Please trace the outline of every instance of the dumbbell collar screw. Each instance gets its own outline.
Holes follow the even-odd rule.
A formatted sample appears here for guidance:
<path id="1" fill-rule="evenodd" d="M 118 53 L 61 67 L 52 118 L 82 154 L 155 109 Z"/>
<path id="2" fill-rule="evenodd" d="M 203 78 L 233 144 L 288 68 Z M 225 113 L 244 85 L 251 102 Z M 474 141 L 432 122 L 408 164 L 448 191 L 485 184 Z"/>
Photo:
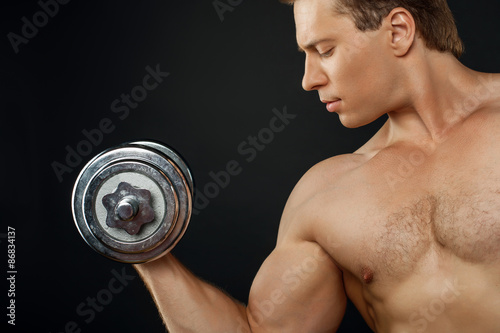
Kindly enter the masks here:
<path id="1" fill-rule="evenodd" d="M 125 182 L 121 182 L 113 193 L 108 194 L 103 197 L 102 202 L 107 211 L 106 224 L 112 228 L 121 228 L 131 235 L 137 234 L 140 230 L 142 225 L 153 221 L 155 216 L 154 211 L 150 205 L 151 199 L 151 194 L 149 190 L 136 188 Z"/>

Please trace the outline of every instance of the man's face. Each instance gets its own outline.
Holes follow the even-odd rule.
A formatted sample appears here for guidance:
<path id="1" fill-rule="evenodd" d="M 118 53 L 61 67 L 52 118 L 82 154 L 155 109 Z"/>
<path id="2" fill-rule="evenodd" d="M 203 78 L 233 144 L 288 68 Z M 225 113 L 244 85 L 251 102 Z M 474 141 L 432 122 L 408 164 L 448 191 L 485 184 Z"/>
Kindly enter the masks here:
<path id="1" fill-rule="evenodd" d="M 386 29 L 368 32 L 362 32 L 357 29 L 350 16 L 336 14 L 333 8 L 334 1 L 330 0 L 297 0 L 294 5 L 297 39 L 299 48 L 305 51 L 306 56 L 303 86 L 306 91 L 317 90 L 320 98 L 324 102 L 335 102 L 327 104 L 328 111 L 338 113 L 341 121 L 344 126 L 352 128 L 366 125 L 391 110 L 395 103 L 396 81 L 395 57 L 390 46 L 390 32 Z"/>

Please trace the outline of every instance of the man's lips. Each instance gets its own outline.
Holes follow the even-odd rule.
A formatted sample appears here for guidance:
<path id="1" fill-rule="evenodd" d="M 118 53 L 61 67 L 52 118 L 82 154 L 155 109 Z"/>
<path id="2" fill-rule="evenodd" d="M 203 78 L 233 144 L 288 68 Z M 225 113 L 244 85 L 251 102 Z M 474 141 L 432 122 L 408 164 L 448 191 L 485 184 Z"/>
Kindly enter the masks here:
<path id="1" fill-rule="evenodd" d="M 322 100 L 323 103 L 327 104 L 326 107 L 329 112 L 333 112 L 332 113 L 337 111 L 340 105 L 341 101 L 341 99 L 337 99 L 332 101 Z"/>

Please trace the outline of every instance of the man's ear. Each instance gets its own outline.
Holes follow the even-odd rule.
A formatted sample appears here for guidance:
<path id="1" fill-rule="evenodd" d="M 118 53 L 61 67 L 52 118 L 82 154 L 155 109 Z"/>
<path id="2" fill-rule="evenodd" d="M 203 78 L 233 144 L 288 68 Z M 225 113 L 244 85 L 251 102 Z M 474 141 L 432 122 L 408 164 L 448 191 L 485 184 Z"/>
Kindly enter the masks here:
<path id="1" fill-rule="evenodd" d="M 401 57 L 407 54 L 414 42 L 416 31 L 415 22 L 410 12 L 403 8 L 399 7 L 392 10 L 384 20 L 390 33 L 390 45 L 393 50 L 395 55 Z"/>

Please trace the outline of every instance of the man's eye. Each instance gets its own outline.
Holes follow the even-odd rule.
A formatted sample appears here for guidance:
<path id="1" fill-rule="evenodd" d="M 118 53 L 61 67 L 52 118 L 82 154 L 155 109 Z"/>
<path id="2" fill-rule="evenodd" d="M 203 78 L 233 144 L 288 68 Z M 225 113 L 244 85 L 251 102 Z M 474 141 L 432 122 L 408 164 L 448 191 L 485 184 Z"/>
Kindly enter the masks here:
<path id="1" fill-rule="evenodd" d="M 329 50 L 328 51 L 323 53 L 319 53 L 320 57 L 324 58 L 329 57 L 333 54 L 334 48 L 333 48 Z"/>

